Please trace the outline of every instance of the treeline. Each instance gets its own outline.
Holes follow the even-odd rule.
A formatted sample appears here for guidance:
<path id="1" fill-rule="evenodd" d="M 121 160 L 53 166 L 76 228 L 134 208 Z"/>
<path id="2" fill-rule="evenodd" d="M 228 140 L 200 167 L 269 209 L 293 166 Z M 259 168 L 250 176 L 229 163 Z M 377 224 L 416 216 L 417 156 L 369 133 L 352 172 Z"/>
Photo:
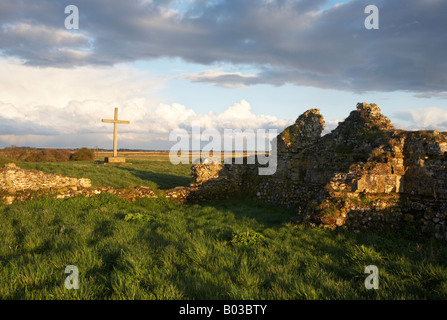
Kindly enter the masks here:
<path id="1" fill-rule="evenodd" d="M 78 150 L 54 149 L 46 148 L 48 149 L 26 148 L 22 148 L 14 146 L 10 146 L 0 150 L 0 157 L 2 157 L 13 161 L 36 162 L 53 162 L 76 161 L 90 161 L 94 160 L 95 155 L 93 150 L 87 148 L 83 148 Z"/>

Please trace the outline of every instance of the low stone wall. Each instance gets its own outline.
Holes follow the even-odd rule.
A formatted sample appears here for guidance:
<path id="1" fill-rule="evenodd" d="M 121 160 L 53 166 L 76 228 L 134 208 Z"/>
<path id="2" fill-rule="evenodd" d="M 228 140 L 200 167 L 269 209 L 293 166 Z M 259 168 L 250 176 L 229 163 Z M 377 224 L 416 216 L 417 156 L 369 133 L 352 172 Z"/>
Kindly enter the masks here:
<path id="1" fill-rule="evenodd" d="M 10 164 L 6 164 L 3 169 L 0 169 L 0 189 L 5 190 L 10 193 L 27 190 L 56 189 L 70 188 L 74 189 L 81 188 L 87 188 L 91 186 L 91 182 L 90 179 L 80 178 L 82 179 L 68 177 L 54 174 L 47 174 L 40 171 L 28 170 L 23 170 L 12 163 Z"/>
<path id="2" fill-rule="evenodd" d="M 165 195 L 169 199 L 176 200 L 182 202 L 195 202 L 215 200 L 223 200 L 237 197 L 242 191 L 246 189 L 246 177 L 251 179 L 252 175 L 247 175 L 250 170 L 250 166 L 244 165 L 237 166 L 211 163 L 207 164 L 200 163 L 191 167 L 192 182 L 189 186 L 183 187 L 178 187 L 167 191 Z"/>
<path id="3" fill-rule="evenodd" d="M 296 208 L 302 212 L 306 212 L 307 208 L 316 208 L 327 193 L 324 189 L 324 185 L 314 185 L 304 184 L 299 182 L 276 178 L 264 177 L 262 183 L 251 187 L 257 199 L 266 202 L 284 206 Z"/>
<path id="4" fill-rule="evenodd" d="M 6 165 L 0 169 L 0 201 L 7 205 L 17 202 L 31 200 L 41 196 L 50 196 L 59 199 L 68 198 L 78 196 L 91 197 L 103 193 L 108 193 L 113 194 L 130 201 L 134 201 L 143 197 L 152 198 L 156 197 L 155 193 L 149 188 L 141 186 L 128 189 L 116 189 L 109 187 L 98 186 L 92 187 L 90 179 L 82 178 L 74 178 L 61 175 L 44 173 L 40 171 L 21 169 L 12 163 Z"/>

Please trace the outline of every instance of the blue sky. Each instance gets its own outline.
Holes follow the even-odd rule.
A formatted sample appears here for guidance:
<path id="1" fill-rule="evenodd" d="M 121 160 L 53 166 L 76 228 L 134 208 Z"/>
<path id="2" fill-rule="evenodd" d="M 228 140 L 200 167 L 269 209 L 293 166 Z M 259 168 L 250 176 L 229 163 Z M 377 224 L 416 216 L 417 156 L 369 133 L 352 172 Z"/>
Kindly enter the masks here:
<path id="1" fill-rule="evenodd" d="M 169 133 L 177 128 L 190 126 L 192 121 L 201 121 L 206 128 L 224 129 L 275 128 L 281 131 L 307 109 L 319 108 L 326 121 L 326 132 L 330 131 L 353 110 L 358 102 L 376 103 L 398 128 L 447 130 L 447 41 L 445 35 L 447 24 L 442 13 L 447 11 L 447 3 L 441 0 L 349 1 L 307 0 L 133 0 L 124 2 L 116 0 L 32 0 L 25 2 L 3 0 L 0 5 L 0 134 L 0 148 L 12 145 L 39 147 L 111 147 L 112 128 L 100 120 L 112 116 L 114 107 L 120 107 L 120 118 L 131 121 L 131 125 L 120 128 L 119 148 L 167 149 L 173 144 L 168 141 Z M 66 30 L 64 7 L 70 4 L 77 5 L 80 13 L 80 30 Z M 364 8 L 371 3 L 379 8 L 380 30 L 366 30 Z"/>

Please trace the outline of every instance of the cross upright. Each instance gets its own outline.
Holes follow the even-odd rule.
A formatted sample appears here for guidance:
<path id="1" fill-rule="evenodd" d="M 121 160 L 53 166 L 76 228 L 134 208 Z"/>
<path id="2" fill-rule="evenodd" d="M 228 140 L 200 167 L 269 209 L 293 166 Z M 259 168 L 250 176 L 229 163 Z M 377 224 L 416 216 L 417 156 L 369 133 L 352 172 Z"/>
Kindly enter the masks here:
<path id="1" fill-rule="evenodd" d="M 113 149 L 113 157 L 116 158 L 117 158 L 117 125 L 120 124 L 130 124 L 130 121 L 128 121 L 118 120 L 118 108 L 115 108 L 114 120 L 104 119 L 102 119 L 102 122 L 107 123 L 113 123 L 114 125 L 114 130 Z"/>

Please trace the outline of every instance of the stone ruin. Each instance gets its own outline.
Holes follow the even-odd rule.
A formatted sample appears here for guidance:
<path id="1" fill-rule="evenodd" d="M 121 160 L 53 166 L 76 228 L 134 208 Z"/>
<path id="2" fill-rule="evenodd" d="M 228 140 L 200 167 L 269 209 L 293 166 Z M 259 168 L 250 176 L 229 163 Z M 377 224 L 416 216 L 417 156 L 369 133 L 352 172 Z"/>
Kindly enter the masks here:
<path id="1" fill-rule="evenodd" d="M 20 202 L 30 200 L 40 196 L 52 196 L 59 199 L 81 196 L 89 197 L 103 193 L 110 193 L 132 201 L 144 197 L 152 198 L 156 197 L 155 193 L 147 187 L 135 187 L 131 189 L 116 189 L 109 187 L 95 186 L 94 188 L 91 184 L 91 180 L 86 178 L 74 178 L 61 175 L 44 173 L 36 170 L 25 170 L 18 167 L 13 163 L 9 163 L 4 166 L 4 168 L 0 168 L 0 199 L 3 204 L 9 205 L 16 202 Z"/>
<path id="2" fill-rule="evenodd" d="M 447 214 L 447 134 L 436 131 L 410 131 L 396 130 L 390 121 L 375 104 L 359 103 L 354 111 L 329 134 L 321 136 L 326 124 L 318 109 L 310 109 L 300 116 L 293 125 L 287 128 L 272 141 L 272 146 L 277 152 L 277 172 L 271 176 L 258 176 L 258 165 L 216 164 L 207 165 L 201 164 L 192 167 L 193 183 L 187 187 L 177 188 L 167 193 L 169 198 L 185 201 L 200 201 L 231 198 L 242 195 L 254 197 L 264 202 L 296 208 L 298 215 L 294 221 L 313 226 L 318 225 L 334 229 L 343 225 L 356 232 L 367 229 L 398 230 L 407 225 L 416 226 L 422 233 L 447 240 L 446 218 Z"/>
<path id="3" fill-rule="evenodd" d="M 13 163 L 9 163 L 4 166 L 3 170 L 0 171 L 0 189 L 6 190 L 7 192 L 14 193 L 21 191 L 28 190 L 36 191 L 43 188 L 70 188 L 74 190 L 78 188 L 90 187 L 91 183 L 90 179 L 81 178 L 81 179 L 74 178 L 53 174 L 46 174 L 40 171 L 27 170 L 23 170 Z"/>
<path id="4" fill-rule="evenodd" d="M 287 128 L 272 141 L 272 147 L 277 153 L 277 172 L 270 176 L 259 176 L 258 164 L 230 164 L 200 163 L 192 167 L 192 183 L 185 187 L 178 187 L 165 192 L 166 198 L 183 202 L 193 202 L 235 198 L 242 196 L 253 197 L 263 202 L 295 208 L 297 212 L 294 222 L 312 226 L 322 226 L 334 229 L 343 226 L 355 232 L 363 230 L 399 230 L 409 225 L 417 228 L 423 234 L 447 240 L 447 134 L 436 131 L 410 131 L 396 130 L 388 118 L 382 114 L 379 107 L 375 104 L 359 103 L 354 111 L 330 133 L 322 136 L 326 124 L 318 109 L 311 109 L 302 114 L 293 125 Z M 78 179 L 43 173 L 39 171 L 23 170 L 10 163 L 0 170 L 0 196 L 5 204 L 31 199 L 35 196 L 33 190 L 48 190 L 58 198 L 71 197 L 79 195 L 88 196 L 106 192 L 131 200 L 143 197 L 155 198 L 157 196 L 147 187 L 136 187 L 131 190 L 106 187 L 92 187 L 89 179 Z"/>

